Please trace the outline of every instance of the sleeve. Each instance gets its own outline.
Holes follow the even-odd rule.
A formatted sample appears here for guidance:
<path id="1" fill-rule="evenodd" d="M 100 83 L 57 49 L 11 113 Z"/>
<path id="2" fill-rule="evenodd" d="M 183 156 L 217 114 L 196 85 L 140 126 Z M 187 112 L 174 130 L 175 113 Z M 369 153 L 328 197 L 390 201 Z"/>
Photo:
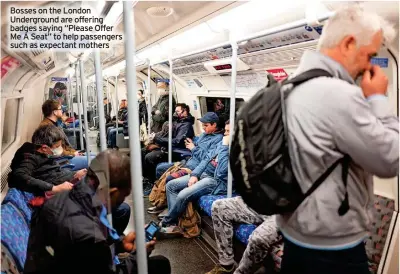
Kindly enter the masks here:
<path id="1" fill-rule="evenodd" d="M 49 191 L 52 189 L 53 185 L 47 182 L 33 177 L 33 171 L 38 168 L 37 162 L 29 156 L 21 162 L 17 168 L 12 171 L 13 179 L 18 186 L 19 184 L 21 188 L 34 192 L 41 191 Z"/>
<path id="2" fill-rule="evenodd" d="M 212 159 L 213 158 L 217 155 L 218 151 L 218 147 L 217 149 L 210 151 L 200 163 L 196 168 L 192 171 L 191 176 L 196 177 L 199 179 L 204 171 L 205 171 L 207 166 Z"/>
<path id="3" fill-rule="evenodd" d="M 339 114 L 341 122 L 332 122 L 334 138 L 340 151 L 346 153 L 359 165 L 368 172 L 383 178 L 393 177 L 397 175 L 399 170 L 399 118 L 389 113 L 390 110 L 387 97 L 375 95 L 366 99 L 362 96 L 362 92 L 358 91 L 357 95 L 354 95 L 344 103 Z"/>
<path id="4" fill-rule="evenodd" d="M 197 159 L 202 159 L 207 156 L 208 151 L 213 150 L 215 150 L 219 143 L 221 142 L 222 138 L 219 138 L 215 137 L 215 139 L 211 140 L 211 144 L 207 147 L 207 150 L 202 148 L 199 146 L 198 145 L 198 139 L 197 142 L 194 142 L 195 146 L 191 152 L 193 157 Z"/>
<path id="5" fill-rule="evenodd" d="M 174 138 L 172 138 L 172 145 L 175 146 L 175 147 L 180 145 L 183 144 L 184 138 L 184 136 L 187 136 L 187 134 L 191 125 L 190 123 L 184 123 L 184 124 L 180 126 Z M 168 146 L 168 137 L 161 138 L 156 136 L 154 139 L 154 142 L 159 145 L 164 146 Z"/>
<path id="6" fill-rule="evenodd" d="M 63 155 L 66 156 L 75 156 L 75 154 L 76 150 L 71 147 L 68 146 L 64 144 L 63 149 Z"/>
<path id="7" fill-rule="evenodd" d="M 218 166 L 216 172 L 216 177 L 220 180 L 226 183 L 228 180 L 228 175 L 229 155 L 229 146 L 223 145 L 222 144 L 221 149 L 218 155 Z"/>

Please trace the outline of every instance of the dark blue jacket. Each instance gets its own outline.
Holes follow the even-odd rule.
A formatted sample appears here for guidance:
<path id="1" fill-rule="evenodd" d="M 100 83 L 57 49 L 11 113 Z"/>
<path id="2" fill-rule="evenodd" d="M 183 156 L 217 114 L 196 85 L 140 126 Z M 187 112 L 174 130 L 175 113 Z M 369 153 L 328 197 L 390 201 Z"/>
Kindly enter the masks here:
<path id="1" fill-rule="evenodd" d="M 226 193 L 227 189 L 228 174 L 229 154 L 229 146 L 223 145 L 221 141 L 215 150 L 209 152 L 207 155 L 200 163 L 192 172 L 191 176 L 194 176 L 200 179 L 201 175 L 205 173 L 210 176 L 213 176 L 217 182 L 217 186 L 213 193 L 214 194 L 219 194 Z M 216 163 L 216 168 L 213 164 L 213 158 Z"/>
<path id="2" fill-rule="evenodd" d="M 190 115 L 181 119 L 174 117 L 174 119 L 172 127 L 172 147 L 175 148 L 186 149 L 184 141 L 185 138 L 193 138 L 194 136 L 194 131 L 193 126 L 194 122 L 194 118 L 193 116 L 189 114 Z M 164 137 L 161 137 L 155 136 L 154 141 L 155 144 L 157 144 L 162 147 L 168 147 L 168 136 Z"/>
<path id="3" fill-rule="evenodd" d="M 217 146 L 221 143 L 223 136 L 224 135 L 220 132 L 215 132 L 217 133 L 209 134 L 203 133 L 196 139 L 198 140 L 193 140 L 193 142 L 195 146 L 192 150 L 191 153 L 191 157 L 187 162 L 185 167 L 191 169 L 189 170 L 194 170 L 207 155 L 209 152 L 215 150 Z"/>

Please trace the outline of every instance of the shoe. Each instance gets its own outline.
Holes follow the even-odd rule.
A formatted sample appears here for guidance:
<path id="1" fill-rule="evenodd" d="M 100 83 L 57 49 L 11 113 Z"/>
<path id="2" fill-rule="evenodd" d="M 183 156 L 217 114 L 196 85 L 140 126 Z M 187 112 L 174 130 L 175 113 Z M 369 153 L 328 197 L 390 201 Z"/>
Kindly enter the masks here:
<path id="1" fill-rule="evenodd" d="M 234 265 L 229 269 L 227 269 L 220 265 L 216 265 L 211 271 L 206 273 L 207 274 L 230 274 L 234 273 L 235 269 L 235 265 Z"/>
<path id="2" fill-rule="evenodd" d="M 174 235 L 175 236 L 183 235 L 183 232 L 179 226 L 171 225 L 170 226 L 162 227 L 161 226 L 160 233 L 166 234 L 170 236 Z"/>
<path id="3" fill-rule="evenodd" d="M 168 208 L 164 209 L 158 216 L 158 219 L 161 220 L 166 216 L 168 215 Z"/>
<path id="4" fill-rule="evenodd" d="M 143 197 L 146 198 L 149 196 L 152 190 L 154 184 L 149 181 L 150 180 L 144 179 L 143 180 Z"/>
<path id="5" fill-rule="evenodd" d="M 150 214 L 161 214 L 159 213 L 163 212 L 164 208 L 150 207 L 152 208 L 150 208 L 146 211 Z"/>

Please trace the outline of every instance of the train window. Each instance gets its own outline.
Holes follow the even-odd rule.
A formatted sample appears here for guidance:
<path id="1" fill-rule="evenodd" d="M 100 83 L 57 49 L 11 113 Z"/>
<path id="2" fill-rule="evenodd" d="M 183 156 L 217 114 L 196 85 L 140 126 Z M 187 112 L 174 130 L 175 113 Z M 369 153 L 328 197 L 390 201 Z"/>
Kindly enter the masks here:
<path id="1" fill-rule="evenodd" d="M 200 103 L 200 107 L 202 114 L 206 113 L 207 112 L 216 112 L 220 119 L 220 124 L 222 125 L 229 119 L 230 113 L 230 98 L 216 97 L 200 97 L 199 99 Z M 235 108 L 236 112 L 237 112 L 244 102 L 244 99 L 240 98 L 236 98 L 235 101 Z"/>
<path id="2" fill-rule="evenodd" d="M 17 129 L 20 104 L 22 100 L 22 98 L 14 98 L 12 99 L 7 99 L 6 102 L 4 114 L 6 114 L 5 118 L 4 116 L 4 121 L 2 131 L 3 131 L 2 136 L 2 146 L 1 153 L 3 153 L 10 145 L 14 143 L 17 137 Z"/>

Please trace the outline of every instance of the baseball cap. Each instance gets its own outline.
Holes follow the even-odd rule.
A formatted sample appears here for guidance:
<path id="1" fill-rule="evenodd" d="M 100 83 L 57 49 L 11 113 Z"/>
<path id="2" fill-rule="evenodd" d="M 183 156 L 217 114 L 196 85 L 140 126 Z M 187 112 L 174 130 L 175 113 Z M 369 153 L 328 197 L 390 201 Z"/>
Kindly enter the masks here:
<path id="1" fill-rule="evenodd" d="M 219 118 L 216 113 L 212 112 L 207 112 L 202 118 L 198 119 L 200 122 L 205 123 L 217 123 L 219 122 Z"/>

